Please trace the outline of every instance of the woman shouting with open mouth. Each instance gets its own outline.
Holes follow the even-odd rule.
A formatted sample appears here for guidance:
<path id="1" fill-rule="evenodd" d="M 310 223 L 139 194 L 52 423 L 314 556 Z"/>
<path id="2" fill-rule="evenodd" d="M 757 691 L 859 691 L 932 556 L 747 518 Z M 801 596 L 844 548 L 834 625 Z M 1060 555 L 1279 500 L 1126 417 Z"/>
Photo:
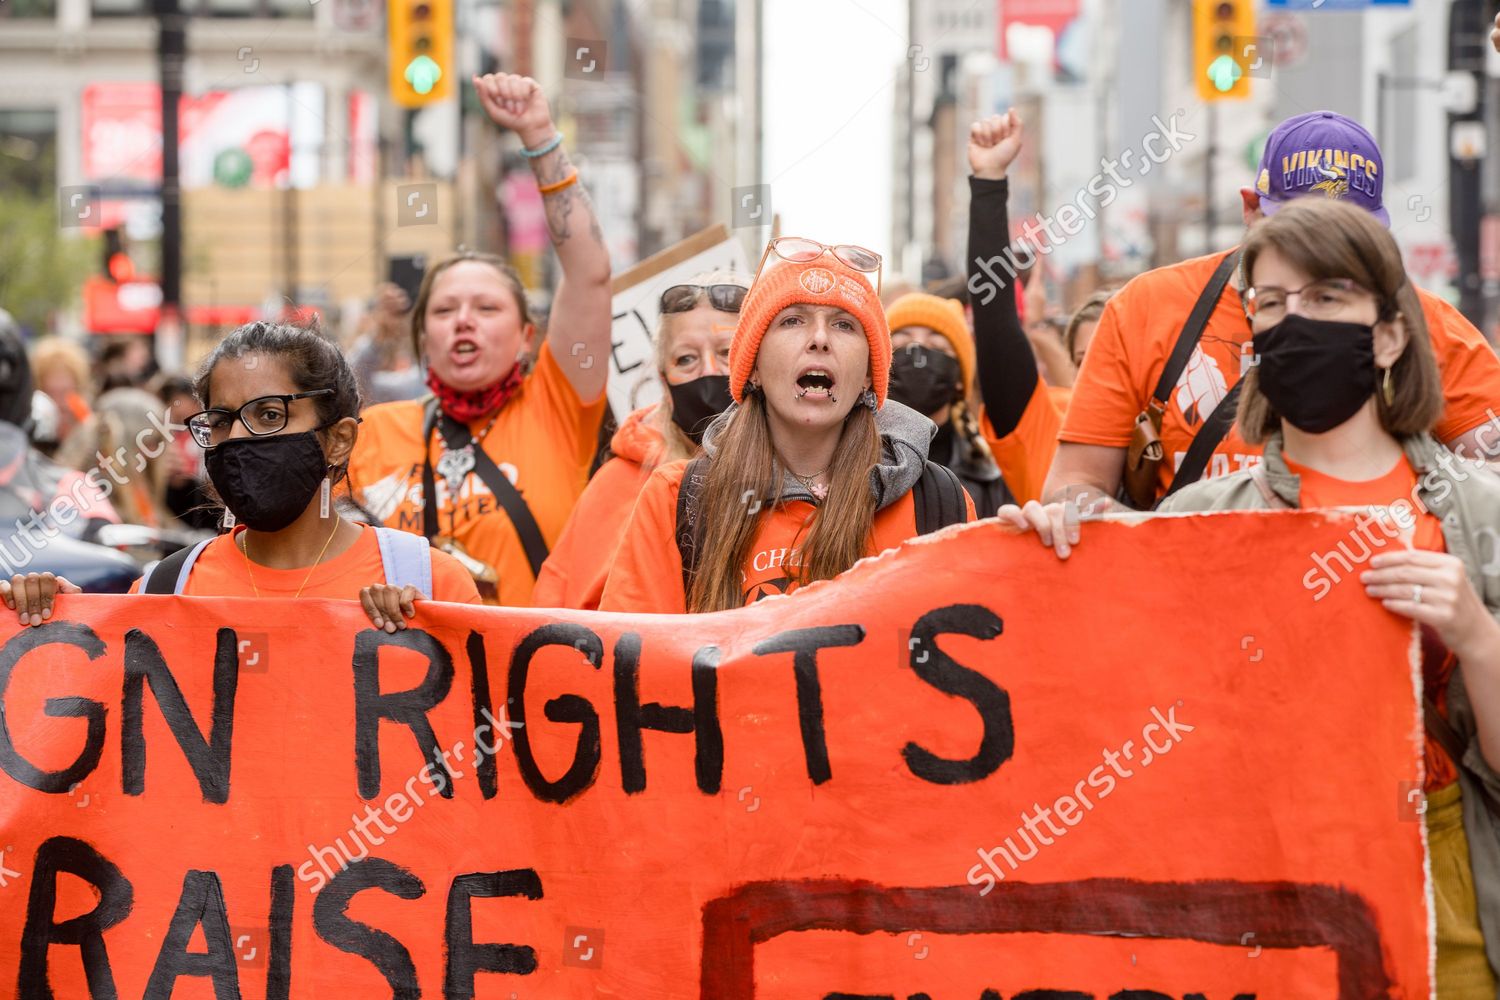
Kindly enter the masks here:
<path id="1" fill-rule="evenodd" d="M 735 402 L 706 433 L 703 457 L 659 467 L 640 496 L 603 594 L 600 609 L 663 613 L 704 612 L 735 608 L 839 574 L 857 562 L 921 533 L 973 519 L 973 504 L 952 472 L 926 459 L 936 427 L 926 417 L 886 398 L 892 352 L 890 333 L 878 294 L 881 257 L 864 248 L 786 237 L 771 241 L 743 304 L 729 354 L 730 391 Z"/>

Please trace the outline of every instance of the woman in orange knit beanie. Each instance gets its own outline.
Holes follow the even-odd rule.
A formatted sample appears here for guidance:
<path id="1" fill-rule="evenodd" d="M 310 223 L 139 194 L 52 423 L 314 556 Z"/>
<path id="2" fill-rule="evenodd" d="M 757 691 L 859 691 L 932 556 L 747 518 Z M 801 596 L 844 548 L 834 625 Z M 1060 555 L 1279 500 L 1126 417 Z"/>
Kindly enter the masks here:
<path id="1" fill-rule="evenodd" d="M 655 362 L 663 391 L 661 400 L 628 414 L 612 438 L 609 457 L 591 479 L 539 574 L 532 596 L 533 606 L 597 610 L 615 553 L 625 533 L 635 500 L 651 473 L 660 465 L 701 455 L 702 437 L 712 419 L 730 405 L 728 355 L 740 308 L 749 283 L 748 275 L 730 271 L 714 271 L 694 276 L 686 283 L 669 286 L 661 295 L 654 339 Z"/>
<path id="2" fill-rule="evenodd" d="M 659 467 L 642 490 L 602 596 L 601 610 L 676 613 L 727 610 L 839 574 L 857 562 L 918 534 L 974 518 L 972 503 L 951 471 L 926 460 L 935 425 L 903 404 L 886 400 L 893 348 L 878 293 L 879 256 L 856 246 L 829 247 L 804 238 L 773 239 L 743 304 L 729 356 L 730 391 L 736 403 L 708 430 L 703 458 Z"/>

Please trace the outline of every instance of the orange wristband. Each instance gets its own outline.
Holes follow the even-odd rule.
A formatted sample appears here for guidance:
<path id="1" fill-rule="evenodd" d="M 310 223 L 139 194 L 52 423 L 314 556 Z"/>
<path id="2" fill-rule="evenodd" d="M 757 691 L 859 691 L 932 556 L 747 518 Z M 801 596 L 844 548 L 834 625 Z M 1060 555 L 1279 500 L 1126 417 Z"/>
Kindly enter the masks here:
<path id="1" fill-rule="evenodd" d="M 575 169 L 568 177 L 563 180 L 550 185 L 539 185 L 538 191 L 543 195 L 550 195 L 558 192 L 570 186 L 578 181 L 578 171 Z"/>

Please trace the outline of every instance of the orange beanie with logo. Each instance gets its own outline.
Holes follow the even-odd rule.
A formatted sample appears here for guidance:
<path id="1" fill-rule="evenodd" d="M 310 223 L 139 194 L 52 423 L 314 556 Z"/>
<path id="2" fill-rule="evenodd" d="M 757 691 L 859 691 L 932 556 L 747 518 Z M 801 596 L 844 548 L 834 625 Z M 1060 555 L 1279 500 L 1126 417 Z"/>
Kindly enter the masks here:
<path id="1" fill-rule="evenodd" d="M 893 331 L 908 327 L 925 327 L 942 335 L 953 347 L 961 370 L 962 382 L 965 392 L 971 390 L 976 364 L 976 351 L 973 338 L 966 320 L 962 303 L 956 300 L 923 293 L 910 293 L 892 302 L 887 311 L 888 326 Z"/>
<path id="2" fill-rule="evenodd" d="M 879 406 L 885 405 L 892 351 L 889 328 L 875 289 L 864 274 L 850 267 L 828 252 L 814 260 L 802 263 L 788 261 L 772 256 L 745 296 L 729 352 L 730 388 L 734 402 L 742 402 L 761 342 L 773 319 L 781 310 L 798 303 L 833 306 L 848 312 L 861 323 L 869 343 L 872 386 Z"/>

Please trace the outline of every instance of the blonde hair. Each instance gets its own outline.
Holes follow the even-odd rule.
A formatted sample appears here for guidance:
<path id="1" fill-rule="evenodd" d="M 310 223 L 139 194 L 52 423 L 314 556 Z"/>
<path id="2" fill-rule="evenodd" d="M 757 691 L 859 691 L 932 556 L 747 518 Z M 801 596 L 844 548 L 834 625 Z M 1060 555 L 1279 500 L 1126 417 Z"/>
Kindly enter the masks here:
<path id="1" fill-rule="evenodd" d="M 653 336 L 654 355 L 657 371 L 662 383 L 662 396 L 650 419 L 654 427 L 660 434 L 664 443 L 659 454 L 651 457 L 645 465 L 649 469 L 657 465 L 696 456 L 701 450 L 673 420 L 673 407 L 666 376 L 671 361 L 673 338 L 670 331 L 680 313 L 659 314 Z M 715 284 L 731 284 L 749 289 L 750 277 L 734 270 L 716 269 L 695 275 L 682 284 L 706 285 Z"/>
<path id="2" fill-rule="evenodd" d="M 73 378 L 79 394 L 86 397 L 91 395 L 91 365 L 87 352 L 76 342 L 61 336 L 54 335 L 42 338 L 32 345 L 30 362 L 34 382 L 39 388 L 50 373 L 61 369 Z"/>
<path id="3" fill-rule="evenodd" d="M 1343 202 L 1319 198 L 1300 198 L 1258 224 L 1246 241 L 1243 260 L 1244 273 L 1251 277 L 1259 255 L 1271 248 L 1314 282 L 1337 277 L 1353 281 L 1377 297 L 1380 321 L 1402 319 L 1409 337 L 1401 356 L 1390 366 L 1391 402 L 1378 390 L 1375 396 L 1380 427 L 1396 438 L 1428 432 L 1444 410 L 1444 396 L 1421 302 L 1405 271 L 1399 248 L 1389 231 L 1365 211 Z M 1249 444 L 1260 444 L 1281 427 L 1281 419 L 1259 388 L 1258 368 L 1251 368 L 1245 379 L 1236 419 L 1243 437 Z"/>
<path id="4" fill-rule="evenodd" d="M 135 388 L 118 388 L 100 395 L 91 417 L 66 439 L 56 457 L 59 463 L 84 472 L 98 468 L 102 479 L 115 487 L 109 500 L 126 523 L 165 527 L 176 526 L 176 521 L 167 508 L 165 500 L 169 471 L 166 452 L 172 443 L 161 431 L 164 406 L 154 394 Z"/>
<path id="5" fill-rule="evenodd" d="M 748 392 L 715 440 L 716 448 L 700 500 L 703 539 L 687 593 L 688 612 L 709 612 L 743 607 L 743 566 L 750 557 L 761 521 L 781 499 L 784 468 L 775 455 L 763 392 Z M 788 559 L 788 572 L 799 585 L 833 577 L 848 569 L 868 552 L 875 510 L 869 474 L 880 459 L 880 439 L 874 413 L 858 403 L 846 420 L 829 471 L 829 493 L 810 516 L 805 534 L 798 533 L 800 555 L 796 567 Z M 749 505 L 759 503 L 759 511 L 752 516 Z"/>
<path id="6" fill-rule="evenodd" d="M 1070 318 L 1064 332 L 1063 340 L 1070 362 L 1074 358 L 1079 328 L 1086 322 L 1098 322 L 1107 303 L 1114 294 L 1114 290 L 1096 290 L 1077 308 Z"/>

